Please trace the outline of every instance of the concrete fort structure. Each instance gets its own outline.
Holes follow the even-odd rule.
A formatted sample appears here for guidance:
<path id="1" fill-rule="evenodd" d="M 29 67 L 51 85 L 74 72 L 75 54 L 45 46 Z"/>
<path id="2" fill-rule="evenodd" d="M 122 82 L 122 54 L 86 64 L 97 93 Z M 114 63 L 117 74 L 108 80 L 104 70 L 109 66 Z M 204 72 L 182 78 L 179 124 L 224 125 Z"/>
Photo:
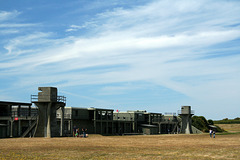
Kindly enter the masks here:
<path id="1" fill-rule="evenodd" d="M 65 107 L 64 112 L 62 112 L 60 108 L 57 111 L 57 120 L 58 125 L 61 125 L 61 120 L 64 113 L 64 126 L 65 130 L 64 131 L 64 135 L 68 136 L 72 136 L 73 134 L 72 135 L 73 128 L 79 128 L 80 130 L 83 128 L 87 128 L 87 132 L 91 134 L 99 134 L 106 135 L 104 134 L 110 135 L 114 133 L 114 129 L 113 124 L 114 126 L 113 115 L 113 111 L 112 109 L 90 108 L 70 107 Z"/>
<path id="2" fill-rule="evenodd" d="M 0 101 L 0 138 L 13 137 L 21 137 L 36 120 L 37 118 L 37 109 L 32 107 L 32 104 L 30 103 L 16 102 L 4 101 Z M 32 137 L 33 135 L 33 130 L 31 133 L 29 130 L 28 135 L 28 136 Z"/>
<path id="3" fill-rule="evenodd" d="M 81 132 L 82 128 L 87 128 L 87 133 L 90 134 L 113 135 L 123 135 L 144 134 L 148 135 L 155 134 L 183 134 L 202 133 L 192 125 L 192 121 L 193 111 L 191 110 L 191 106 L 181 106 L 181 110 L 177 113 L 166 113 L 164 114 L 160 113 L 148 112 L 145 110 L 121 111 L 115 111 L 112 109 L 97 108 L 93 107 L 89 108 L 71 107 L 65 107 L 66 103 L 66 97 L 58 95 L 57 87 L 38 87 L 39 91 L 37 95 L 31 95 L 31 103 L 13 102 L 0 101 L 0 138 L 13 137 L 44 137 L 73 136 L 73 129 L 78 127 Z M 35 108 L 32 104 L 35 104 Z"/>
<path id="4" fill-rule="evenodd" d="M 192 114 L 189 115 L 187 109 L 192 108 L 189 106 L 183 106 L 180 114 L 176 116 L 176 113 L 164 113 L 166 114 L 158 113 L 152 113 L 145 110 L 127 111 L 123 112 L 117 111 L 115 112 L 111 109 L 89 108 L 69 107 L 65 107 L 64 116 L 65 121 L 64 132 L 65 136 L 73 136 L 72 132 L 74 128 L 79 128 L 80 130 L 83 128 L 87 128 L 89 134 L 115 135 L 123 135 L 144 134 L 148 135 L 155 134 L 177 134 L 202 133 L 194 127 L 194 132 L 192 132 L 191 119 Z M 61 118 L 63 112 L 59 109 L 57 112 L 57 117 L 58 125 L 60 125 Z"/>
<path id="5" fill-rule="evenodd" d="M 39 87 L 38 90 L 39 90 L 38 95 L 33 95 L 31 96 L 32 102 L 33 103 L 38 107 L 38 116 L 34 137 L 46 137 L 51 138 L 49 137 L 63 136 L 64 124 L 64 116 L 61 119 L 60 127 L 57 123 L 56 115 L 56 111 L 59 110 L 63 113 L 61 114 L 64 115 L 64 108 L 66 103 L 66 98 L 63 96 L 58 96 L 57 92 L 57 88 L 51 87 Z"/>

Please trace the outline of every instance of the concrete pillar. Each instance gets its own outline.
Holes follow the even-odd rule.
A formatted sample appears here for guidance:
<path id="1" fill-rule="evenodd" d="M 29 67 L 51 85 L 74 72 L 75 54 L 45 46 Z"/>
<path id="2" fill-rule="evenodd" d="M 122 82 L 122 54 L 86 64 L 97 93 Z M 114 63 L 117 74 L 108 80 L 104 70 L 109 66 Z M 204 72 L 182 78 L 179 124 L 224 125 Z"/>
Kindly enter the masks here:
<path id="1" fill-rule="evenodd" d="M 28 116 L 31 116 L 31 106 L 29 106 L 28 111 Z"/>
<path id="2" fill-rule="evenodd" d="M 129 123 L 130 127 L 130 133 L 132 133 L 132 122 Z"/>
<path id="3" fill-rule="evenodd" d="M 124 122 L 124 128 L 123 132 L 126 133 L 126 122 Z"/>
<path id="4" fill-rule="evenodd" d="M 73 134 L 73 119 L 71 121 L 71 128 L 70 133 Z M 73 136 L 74 136 L 75 135 L 73 135 Z"/>
<path id="5" fill-rule="evenodd" d="M 94 110 L 94 131 L 95 135 L 97 130 L 96 129 L 96 110 Z"/>
<path id="6" fill-rule="evenodd" d="M 192 120 L 191 118 L 193 114 L 191 112 L 191 106 L 182 106 L 181 109 L 181 113 L 180 115 L 182 120 L 181 133 L 190 134 L 192 133 L 192 128 L 191 126 Z"/>
<path id="7" fill-rule="evenodd" d="M 102 127 L 103 129 L 102 120 L 102 111 L 100 111 L 101 123 L 101 134 L 103 134 L 103 130 Z"/>
<path id="8" fill-rule="evenodd" d="M 108 121 L 106 121 L 106 134 L 109 134 L 108 127 Z"/>
<path id="9" fill-rule="evenodd" d="M 55 137 L 60 135 L 59 132 L 60 129 L 58 125 L 57 124 L 56 111 L 59 107 L 60 106 L 65 106 L 65 103 L 66 101 L 64 96 L 57 96 L 57 88 L 53 87 L 39 87 L 38 90 L 42 92 L 39 92 L 38 95 L 38 100 L 36 101 L 31 101 L 34 103 L 38 106 L 38 119 L 36 127 L 36 130 L 34 134 L 35 137 L 46 137 L 50 138 L 51 137 Z"/>
<path id="10" fill-rule="evenodd" d="M 159 123 L 159 134 L 161 134 L 161 126 L 159 121 L 158 125 Z"/>
<path id="11" fill-rule="evenodd" d="M 70 126 L 70 120 L 67 121 L 67 126 L 68 126 L 67 130 L 70 131 L 71 127 L 70 128 L 71 124 Z"/>
<path id="12" fill-rule="evenodd" d="M 10 105 L 8 105 L 8 116 L 11 116 L 12 114 L 12 106 Z"/>
<path id="13" fill-rule="evenodd" d="M 64 107 L 61 107 L 61 118 L 60 131 L 60 136 L 65 136 L 63 135 L 64 133 Z"/>
<path id="14" fill-rule="evenodd" d="M 101 134 L 103 134 L 103 130 L 102 119 L 101 121 L 101 125 L 100 123 L 101 127 Z"/>
<path id="15" fill-rule="evenodd" d="M 21 105 L 18 105 L 17 114 L 18 117 L 20 117 Z"/>
<path id="16" fill-rule="evenodd" d="M 111 122 L 112 124 L 112 135 L 114 132 L 114 128 L 113 121 Z"/>
<path id="17" fill-rule="evenodd" d="M 13 122 L 15 121 L 11 120 L 10 123 L 10 137 L 13 137 Z"/>
<path id="18" fill-rule="evenodd" d="M 133 133 L 136 133 L 134 120 L 132 123 Z"/>
<path id="19" fill-rule="evenodd" d="M 51 103 L 49 103 L 47 107 L 47 129 L 46 127 L 47 131 L 45 132 L 47 132 L 45 137 L 50 138 L 51 138 Z"/>
<path id="20" fill-rule="evenodd" d="M 120 134 L 121 126 L 119 119 L 118 120 L 118 127 L 117 128 L 118 134 Z"/>
<path id="21" fill-rule="evenodd" d="M 21 120 L 19 118 L 18 123 L 18 136 L 21 136 Z"/>
<path id="22" fill-rule="evenodd" d="M 182 121 L 182 133 L 189 134 L 193 133 L 192 132 L 191 123 L 191 116 L 187 115 L 181 115 Z"/>
<path id="23" fill-rule="evenodd" d="M 106 134 L 108 134 L 108 112 L 107 110 L 105 115 L 106 119 Z"/>
<path id="24" fill-rule="evenodd" d="M 149 126 L 151 123 L 151 114 L 147 114 L 149 115 Z"/>
<path id="25" fill-rule="evenodd" d="M 114 133 L 113 126 L 113 111 L 111 111 L 111 119 L 110 117 L 111 123 L 111 129 L 112 127 L 111 133 L 113 134 Z"/>
<path id="26" fill-rule="evenodd" d="M 8 120 L 7 123 L 7 137 L 10 137 L 10 120 Z"/>
<path id="27" fill-rule="evenodd" d="M 68 131 L 72 132 L 70 131 L 72 131 L 71 126 L 71 122 L 72 121 L 68 120 Z"/>
<path id="28" fill-rule="evenodd" d="M 31 118 L 28 123 L 29 123 L 28 126 L 29 128 L 31 126 L 32 122 Z M 33 131 L 29 132 L 29 136 L 32 137 L 32 132 Z"/>

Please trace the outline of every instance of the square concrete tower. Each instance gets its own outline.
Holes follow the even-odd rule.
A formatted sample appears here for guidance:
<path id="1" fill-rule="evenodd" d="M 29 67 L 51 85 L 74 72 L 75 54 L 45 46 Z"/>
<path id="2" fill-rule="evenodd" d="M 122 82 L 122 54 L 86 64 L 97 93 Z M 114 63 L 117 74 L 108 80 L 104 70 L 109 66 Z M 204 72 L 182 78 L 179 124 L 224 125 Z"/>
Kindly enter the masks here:
<path id="1" fill-rule="evenodd" d="M 38 89 L 39 91 L 37 98 L 38 96 L 38 101 L 32 101 L 38 108 L 38 115 L 36 128 L 34 136 L 37 137 L 52 137 L 61 136 L 63 135 L 64 125 L 64 108 L 66 100 L 67 99 L 63 96 L 58 96 L 57 93 L 57 88 L 53 87 L 39 87 Z M 61 120 L 61 124 L 60 129 L 57 124 L 56 115 L 56 111 L 60 108 L 61 108 L 62 114 Z"/>
<path id="2" fill-rule="evenodd" d="M 180 115 L 182 120 L 182 124 L 181 133 L 190 134 L 192 133 L 192 118 L 191 118 L 193 114 L 192 114 L 191 110 L 191 106 L 182 106 L 181 109 L 181 114 L 178 115 Z"/>
<path id="3" fill-rule="evenodd" d="M 57 102 L 57 88 L 53 87 L 40 87 L 37 89 L 41 92 L 38 92 L 38 102 Z"/>
<path id="4" fill-rule="evenodd" d="M 191 106 L 182 106 L 181 109 L 181 114 L 191 114 Z"/>

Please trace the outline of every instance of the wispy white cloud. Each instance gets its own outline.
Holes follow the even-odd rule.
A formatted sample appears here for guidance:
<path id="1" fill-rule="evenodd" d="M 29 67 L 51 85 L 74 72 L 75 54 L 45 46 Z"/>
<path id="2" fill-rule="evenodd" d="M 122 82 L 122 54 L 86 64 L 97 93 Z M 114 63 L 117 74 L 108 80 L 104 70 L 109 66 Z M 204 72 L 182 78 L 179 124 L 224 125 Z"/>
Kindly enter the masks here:
<path id="1" fill-rule="evenodd" d="M 7 61 L 0 61 L 0 69 L 1 76 L 19 76 L 18 80 L 12 86 L 29 86 L 52 85 L 52 84 L 66 88 L 70 86 L 116 84 L 113 86 L 105 86 L 99 89 L 96 93 L 103 92 L 107 94 L 122 94 L 126 93 L 130 90 L 138 90 L 137 86 L 117 85 L 120 83 L 133 82 L 143 82 L 150 83 L 157 86 L 163 86 L 169 89 L 182 94 L 204 104 L 215 104 L 210 100 L 219 101 L 225 98 L 229 101 L 237 101 L 240 90 L 238 83 L 240 79 L 239 53 L 240 47 L 235 45 L 229 48 L 223 46 L 234 41 L 239 41 L 240 37 L 240 31 L 237 23 L 240 23 L 240 7 L 239 2 L 233 1 L 232 2 L 220 1 L 217 3 L 210 1 L 155 1 L 146 5 L 138 6 L 127 9 L 118 7 L 98 14 L 90 20 L 81 25 L 70 25 L 66 32 L 76 31 L 76 35 L 73 37 L 56 38 L 53 32 L 36 32 L 24 35 L 18 36 L 5 43 L 4 47 L 9 53 L 3 57 Z M 77 32 L 86 28 L 84 36 Z M 229 54 L 230 50 L 237 52 L 236 54 Z M 223 51 L 224 55 L 220 55 Z"/>
<path id="2" fill-rule="evenodd" d="M 0 30 L 0 35 L 14 34 L 19 33 L 19 31 L 15 29 L 6 29 L 4 30 Z"/>
<path id="3" fill-rule="evenodd" d="M 86 29 L 92 28 L 97 26 L 94 21 L 88 21 L 86 22 L 82 25 L 81 26 L 75 25 L 71 25 L 67 30 L 66 28 L 66 32 L 79 31 L 77 30 Z"/>
<path id="4" fill-rule="evenodd" d="M 51 33 L 47 33 L 37 32 L 32 34 L 17 37 L 13 39 L 10 40 L 4 47 L 7 51 L 8 49 L 8 54 L 13 54 L 17 55 L 25 53 L 33 53 L 40 49 L 40 46 L 45 45 L 49 45 L 50 41 L 52 43 L 53 41 L 47 38 L 50 37 Z M 32 48 L 37 45 L 36 49 Z M 29 48 L 30 46 L 30 50 Z M 26 48 L 28 49 L 25 49 Z"/>
<path id="5" fill-rule="evenodd" d="M 71 25 L 69 29 L 66 30 L 66 32 L 76 31 L 85 27 L 83 26 Z"/>
<path id="6" fill-rule="evenodd" d="M 19 15 L 20 14 L 22 13 L 20 12 L 19 12 L 15 10 L 11 12 L 5 11 L 0 11 L 0 22 L 3 21 L 5 21 L 13 19 Z"/>
<path id="7" fill-rule="evenodd" d="M 10 23 L 6 23 L 4 24 L 0 24 L 0 28 L 14 28 L 27 27 L 31 27 L 39 25 L 37 24 L 33 24 L 29 23 L 23 24 L 18 23 L 20 24 Z"/>

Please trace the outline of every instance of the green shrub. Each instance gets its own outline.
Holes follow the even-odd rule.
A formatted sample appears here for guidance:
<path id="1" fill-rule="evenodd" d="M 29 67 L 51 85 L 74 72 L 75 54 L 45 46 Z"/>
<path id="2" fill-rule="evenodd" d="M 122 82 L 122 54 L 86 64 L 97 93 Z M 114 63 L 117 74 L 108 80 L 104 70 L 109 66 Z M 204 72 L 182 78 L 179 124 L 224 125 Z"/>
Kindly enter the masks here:
<path id="1" fill-rule="evenodd" d="M 192 125 L 200 130 L 204 132 L 208 132 L 209 128 L 208 125 L 209 125 L 206 119 L 204 118 L 206 117 L 200 116 L 193 116 L 192 119 Z"/>
<path id="2" fill-rule="evenodd" d="M 209 125 L 214 125 L 214 121 L 210 119 L 209 120 L 205 120 L 207 119 L 203 116 L 193 116 L 192 119 L 192 125 L 200 130 L 204 132 L 208 132 L 210 128 Z M 218 132 L 222 132 L 225 131 L 218 126 L 215 126 L 217 127 L 216 130 Z"/>
<path id="3" fill-rule="evenodd" d="M 240 124 L 240 118 L 238 117 L 234 119 L 230 119 L 226 118 L 222 120 L 214 121 L 215 124 Z"/>
<path id="4" fill-rule="evenodd" d="M 213 120 L 209 119 L 208 122 L 209 125 L 214 125 L 214 124 Z"/>
<path id="5" fill-rule="evenodd" d="M 238 117 L 233 120 L 240 120 L 240 118 Z"/>

